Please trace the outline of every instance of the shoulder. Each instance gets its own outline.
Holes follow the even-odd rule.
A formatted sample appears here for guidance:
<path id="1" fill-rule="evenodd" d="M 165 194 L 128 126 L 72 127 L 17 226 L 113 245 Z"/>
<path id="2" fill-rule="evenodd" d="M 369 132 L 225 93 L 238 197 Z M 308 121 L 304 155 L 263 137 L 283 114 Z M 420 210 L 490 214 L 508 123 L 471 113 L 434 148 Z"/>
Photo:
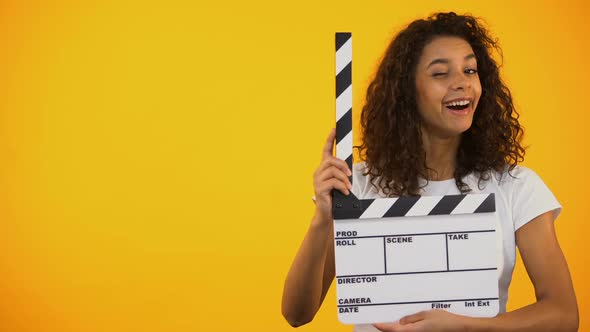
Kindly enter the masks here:
<path id="1" fill-rule="evenodd" d="M 554 211 L 553 218 L 557 218 L 561 210 L 561 206 L 553 193 L 537 173 L 528 167 L 521 166 L 517 166 L 509 172 L 507 168 L 503 173 L 497 172 L 493 174 L 494 181 L 500 194 L 503 195 L 511 209 L 515 230 L 539 215 L 549 211 Z"/>
<path id="2" fill-rule="evenodd" d="M 545 183 L 537 173 L 528 167 L 522 166 L 516 166 L 510 171 L 507 166 L 503 172 L 493 172 L 490 180 L 495 184 L 506 194 L 516 195 L 520 194 L 524 191 L 528 191 L 533 190 L 540 186 L 542 187 L 546 187 Z"/>
<path id="3" fill-rule="evenodd" d="M 510 171 L 506 167 L 505 173 L 511 178 L 517 182 L 522 181 L 540 180 L 540 178 L 537 174 L 536 172 L 529 168 L 524 166 L 516 165 L 514 169 Z"/>

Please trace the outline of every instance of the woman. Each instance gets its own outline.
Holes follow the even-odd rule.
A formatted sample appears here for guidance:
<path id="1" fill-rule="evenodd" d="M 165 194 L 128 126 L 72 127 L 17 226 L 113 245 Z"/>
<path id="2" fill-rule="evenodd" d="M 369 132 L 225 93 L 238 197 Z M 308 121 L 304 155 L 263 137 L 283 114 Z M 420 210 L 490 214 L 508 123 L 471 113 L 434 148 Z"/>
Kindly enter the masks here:
<path id="1" fill-rule="evenodd" d="M 520 143 L 523 132 L 508 89 L 500 79 L 498 67 L 491 55 L 494 50 L 500 51 L 497 44 L 474 16 L 440 13 L 423 20 L 417 20 L 397 35 L 388 48 L 368 91 L 361 119 L 364 142 L 359 148 L 364 162 L 354 165 L 352 172 L 344 162 L 332 156 L 334 132 L 329 135 L 324 148 L 322 161 L 314 175 L 316 210 L 310 226 L 286 279 L 281 312 L 292 326 L 298 326 L 311 321 L 319 308 L 334 277 L 334 247 L 330 192 L 334 189 L 347 194 L 352 190 L 358 198 L 364 199 L 408 195 L 436 195 L 476 193 L 495 193 L 503 243 L 502 262 L 499 273 L 500 312 L 495 318 L 470 318 L 439 310 L 424 311 L 402 318 L 396 323 L 355 326 L 355 331 L 564 331 L 578 331 L 577 303 L 567 265 L 556 238 L 553 222 L 562 208 L 551 192 L 532 170 L 517 165 L 524 158 L 524 150 Z M 512 312 L 506 312 L 507 293 L 514 265 L 517 245 L 535 290 L 537 302 Z M 354 180 L 352 186 L 347 177 L 352 173 Z"/>

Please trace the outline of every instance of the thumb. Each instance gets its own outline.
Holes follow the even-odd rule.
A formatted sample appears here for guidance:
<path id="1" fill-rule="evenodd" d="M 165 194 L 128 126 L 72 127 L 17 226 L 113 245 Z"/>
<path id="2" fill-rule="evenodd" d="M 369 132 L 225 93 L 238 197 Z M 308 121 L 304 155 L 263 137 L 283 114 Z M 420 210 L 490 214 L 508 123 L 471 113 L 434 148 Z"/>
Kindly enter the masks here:
<path id="1" fill-rule="evenodd" d="M 404 325 L 418 322 L 419 321 L 424 320 L 426 314 L 427 313 L 423 311 L 410 315 L 406 316 L 400 319 L 400 324 Z"/>

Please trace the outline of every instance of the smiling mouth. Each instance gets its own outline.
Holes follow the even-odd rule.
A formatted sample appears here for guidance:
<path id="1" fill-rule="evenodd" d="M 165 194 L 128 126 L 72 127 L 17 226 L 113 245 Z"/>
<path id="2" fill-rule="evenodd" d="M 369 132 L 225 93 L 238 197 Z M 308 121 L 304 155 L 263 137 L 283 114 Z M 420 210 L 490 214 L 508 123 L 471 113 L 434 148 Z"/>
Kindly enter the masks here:
<path id="1" fill-rule="evenodd" d="M 460 99 L 456 99 L 450 102 L 447 102 L 442 105 L 447 109 L 448 113 L 449 112 L 454 115 L 463 116 L 470 114 L 473 108 L 472 107 L 473 101 L 469 98 L 462 98 Z"/>

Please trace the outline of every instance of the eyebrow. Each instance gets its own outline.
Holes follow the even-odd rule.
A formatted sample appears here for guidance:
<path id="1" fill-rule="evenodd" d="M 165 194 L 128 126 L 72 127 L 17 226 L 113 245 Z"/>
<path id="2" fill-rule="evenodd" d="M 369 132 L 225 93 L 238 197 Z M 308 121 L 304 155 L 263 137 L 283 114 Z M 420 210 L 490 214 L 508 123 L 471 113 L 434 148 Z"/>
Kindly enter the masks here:
<path id="1" fill-rule="evenodd" d="M 450 60 L 442 58 L 438 58 L 436 59 L 435 59 L 428 65 L 426 69 L 435 64 L 448 64 Z M 472 53 L 464 57 L 464 59 L 465 61 L 473 58 L 476 58 L 475 54 Z"/>

